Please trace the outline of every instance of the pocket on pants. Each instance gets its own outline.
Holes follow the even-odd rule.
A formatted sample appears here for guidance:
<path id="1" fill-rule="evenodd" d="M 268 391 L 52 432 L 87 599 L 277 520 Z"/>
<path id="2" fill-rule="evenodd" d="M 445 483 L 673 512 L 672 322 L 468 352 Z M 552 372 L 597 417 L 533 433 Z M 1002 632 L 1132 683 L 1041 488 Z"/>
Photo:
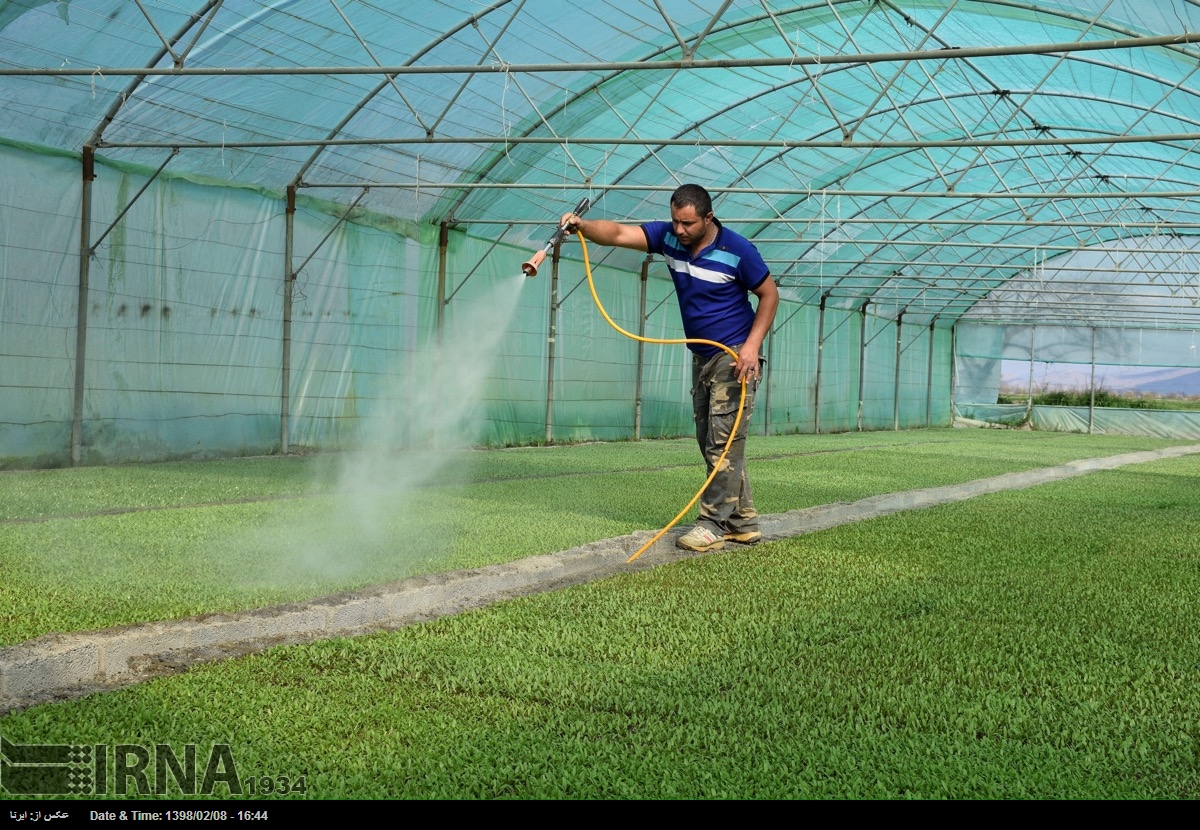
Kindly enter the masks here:
<path id="1" fill-rule="evenodd" d="M 742 384 L 737 380 L 730 382 L 717 382 L 712 385 L 710 400 L 710 413 L 714 416 L 732 416 L 736 414 L 740 403 L 741 397 Z M 746 400 L 743 419 L 748 415 L 753 406 L 754 396 L 754 391 L 752 386 L 748 384 L 746 388 Z"/>

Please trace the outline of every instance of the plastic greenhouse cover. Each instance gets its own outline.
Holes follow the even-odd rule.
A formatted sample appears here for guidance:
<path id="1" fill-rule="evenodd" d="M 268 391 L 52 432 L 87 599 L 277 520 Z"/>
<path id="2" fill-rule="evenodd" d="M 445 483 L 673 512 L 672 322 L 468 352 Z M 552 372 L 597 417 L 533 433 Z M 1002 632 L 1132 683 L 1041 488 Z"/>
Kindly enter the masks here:
<path id="1" fill-rule="evenodd" d="M 487 303 L 476 292 L 545 240 L 547 226 L 586 193 L 595 199 L 594 215 L 631 221 L 664 218 L 666 193 L 684 179 L 712 185 L 723 222 L 756 240 L 779 283 L 792 320 L 773 334 L 778 386 L 765 418 L 781 430 L 917 425 L 946 416 L 954 323 L 956 388 L 986 399 L 1003 359 L 1195 367 L 1196 235 L 1200 228 L 1194 43 L 1111 49 L 1122 38 L 1200 32 L 1200 7 L 1185 0 L 1040 2 L 811 0 L 608 0 L 580 7 L 544 0 L 331 3 L 326 0 L 18 0 L 0 3 L 0 213 L 3 226 L 0 332 L 8 387 L 31 390 L 2 400 L 0 423 L 35 448 L 62 446 L 62 414 L 71 407 L 83 147 L 97 148 L 91 223 L 98 234 L 130 207 L 95 253 L 85 404 L 95 446 L 125 457 L 190 452 L 198 442 L 232 450 L 276 441 L 281 396 L 293 395 L 288 430 L 296 444 L 340 444 L 371 400 L 388 397 L 394 371 L 382 356 L 412 352 L 433 328 L 439 222 L 454 230 L 448 268 L 458 279 L 480 267 L 455 308 Z M 632 425 L 630 347 L 598 331 L 581 291 L 564 302 L 554 429 L 564 436 L 626 435 Z M 522 298 L 493 382 L 489 443 L 536 435 L 542 424 L 546 297 Z M 287 187 L 298 187 L 297 249 L 317 252 L 300 278 L 290 391 L 278 373 Z M 652 356 L 647 431 L 686 432 L 690 415 L 679 406 L 686 368 Z M 624 316 L 635 307 L 636 280 L 608 297 Z M 1105 49 L 1016 54 L 1032 44 L 1098 45 Z M 641 258 L 617 254 L 603 266 L 628 277 Z M 670 293 L 656 264 L 649 289 L 652 308 Z M 647 324 L 665 332 L 678 322 L 663 308 Z M 161 164 L 165 173 L 136 201 L 133 194 Z M 350 200 L 360 200 L 345 225 L 329 230 Z M 817 326 L 826 357 L 817 376 Z M 958 60 L 968 47 L 997 53 Z M 689 59 L 739 65 L 687 67 Z M 504 256 L 480 266 L 494 243 Z M 889 52 L 906 60 L 865 60 Z"/>
<path id="2" fill-rule="evenodd" d="M 799 72 L 791 66 L 746 67 L 701 75 L 652 69 L 654 62 L 678 57 L 680 38 L 693 40 L 708 29 L 700 57 L 737 60 L 892 52 L 957 44 L 997 47 L 1200 29 L 1200 12 L 1187 3 L 1087 2 L 916 4 L 892 10 L 865 2 L 798 3 L 629 2 L 571 6 L 547 0 L 402 4 L 226 0 L 222 4 L 111 0 L 6 2 L 0 17 L 0 66 L 97 68 L 81 76 L 0 78 L 7 139 L 75 151 L 99 132 L 114 160 L 155 166 L 164 151 L 115 147 L 126 141 L 204 142 L 172 162 L 172 170 L 279 190 L 302 174 L 305 183 L 427 183 L 429 191 L 381 190 L 370 197 L 373 207 L 406 218 L 437 218 L 451 211 L 459 221 L 544 218 L 575 202 L 579 188 L 596 187 L 608 215 L 644 219 L 658 214 L 661 197 L 621 186 L 663 187 L 675 178 L 744 183 L 745 191 L 722 197 L 722 212 L 805 228 L 833 219 L 834 207 L 811 196 L 825 188 L 857 189 L 978 191 L 1048 186 L 1064 175 L 1058 153 L 946 148 L 864 154 L 860 149 L 765 150 L 754 146 L 656 146 L 650 137 L 800 138 L 838 142 L 850 126 L 860 141 L 948 137 L 1008 124 L 1017 116 L 992 113 L 1005 89 L 1023 90 L 1033 113 L 1039 97 L 1053 103 L 1054 128 L 1065 135 L 1090 133 L 1099 124 L 1119 135 L 1131 127 L 1164 134 L 1191 129 L 1192 117 L 1163 94 L 1189 74 L 1191 63 L 1168 51 L 1123 55 L 993 56 L 965 66 L 919 62 L 903 67 L 848 63 Z M 227 70 L 357 66 L 460 67 L 450 72 L 381 78 L 379 74 L 211 75 L 151 76 L 139 85 L 99 68 L 170 67 L 164 37 L 187 68 Z M 1177 164 L 1178 150 L 1149 142 L 1123 160 L 1139 179 L 1157 177 Z M 965 203 L 952 212 L 980 220 L 966 244 L 993 242 L 1012 232 L 988 228 L 988 220 L 1014 215 L 1006 207 Z M 329 137 L 364 141 L 321 150 L 300 146 L 240 147 L 239 141 L 315 141 Z M 871 198 L 846 198 L 841 219 L 883 217 Z M 805 260 L 805 246 L 770 245 L 769 257 L 785 264 Z M 474 182 L 544 186 L 474 191 L 464 197 L 446 185 Z M 906 213 L 916 219 L 934 219 L 944 207 L 919 200 Z M 648 137 L 642 144 L 588 144 L 593 136 Z M 643 71 L 603 71 L 607 61 L 639 61 Z M 1030 244 L 1052 244 L 1065 234 L 1029 230 Z M 463 138 L 446 143 L 386 144 L 387 140 L 420 141 L 430 136 Z M 561 70 L 515 73 L 507 67 L 559 65 Z M 509 144 L 524 137 L 559 139 L 559 144 Z M 837 244 L 826 259 L 855 253 Z M 890 269 L 869 274 L 883 286 Z"/>
<path id="3" fill-rule="evenodd" d="M 1198 331 L 1160 330 L 1141 328 L 1095 328 L 1072 326 L 1027 326 L 982 324 L 963 321 L 957 327 L 957 354 L 961 357 L 986 358 L 996 360 L 1035 360 L 1040 362 L 1165 367 L 1200 367 L 1197 345 L 1200 335 Z"/>

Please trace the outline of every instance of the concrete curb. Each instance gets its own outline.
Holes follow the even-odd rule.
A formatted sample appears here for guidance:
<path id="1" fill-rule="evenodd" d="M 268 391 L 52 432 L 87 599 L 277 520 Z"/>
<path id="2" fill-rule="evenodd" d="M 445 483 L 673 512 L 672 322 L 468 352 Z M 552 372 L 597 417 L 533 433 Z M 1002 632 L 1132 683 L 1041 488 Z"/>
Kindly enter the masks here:
<path id="1" fill-rule="evenodd" d="M 643 531 L 558 552 L 478 569 L 419 576 L 372 588 L 240 613 L 210 614 L 179 620 L 147 623 L 89 632 L 46 635 L 16 646 L 0 648 L 0 713 L 42 702 L 76 697 L 95 691 L 122 686 L 183 669 L 190 665 L 258 651 L 270 647 L 391 629 L 496 603 L 502 600 L 583 583 L 622 573 L 644 570 L 699 555 L 674 547 L 679 530 L 666 535 L 632 565 L 625 562 L 653 534 Z M 1028 487 L 1127 465 L 1200 453 L 1200 444 L 1079 461 L 1055 467 L 997 476 L 959 484 L 875 496 L 850 503 L 830 504 L 762 517 L 763 540 L 779 540 L 856 521 L 973 498 L 978 495 Z"/>
<path id="2" fill-rule="evenodd" d="M 238 613 L 215 613 L 177 620 L 137 624 L 89 632 L 49 634 L 15 646 L 0 648 L 0 713 L 46 701 L 66 699 L 178 671 L 190 665 L 260 651 L 269 647 L 386 630 L 482 607 L 504 600 L 586 582 L 624 572 L 643 570 L 698 555 L 673 546 L 680 531 L 666 535 L 632 565 L 624 561 L 654 534 L 643 531 L 567 550 L 477 569 L 417 576 L 386 585 Z"/>

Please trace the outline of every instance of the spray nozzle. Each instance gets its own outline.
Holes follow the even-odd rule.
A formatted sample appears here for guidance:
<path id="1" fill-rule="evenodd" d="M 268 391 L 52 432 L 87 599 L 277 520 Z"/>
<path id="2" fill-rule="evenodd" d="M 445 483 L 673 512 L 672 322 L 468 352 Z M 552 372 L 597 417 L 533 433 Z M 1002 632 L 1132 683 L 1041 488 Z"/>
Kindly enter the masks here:
<path id="1" fill-rule="evenodd" d="M 539 266 L 545 258 L 562 239 L 567 232 L 567 224 L 563 223 L 556 231 L 542 249 L 538 251 L 526 262 L 522 264 L 522 271 L 527 278 L 535 277 Z M 575 216 L 582 216 L 591 206 L 590 198 L 584 197 L 572 212 Z"/>

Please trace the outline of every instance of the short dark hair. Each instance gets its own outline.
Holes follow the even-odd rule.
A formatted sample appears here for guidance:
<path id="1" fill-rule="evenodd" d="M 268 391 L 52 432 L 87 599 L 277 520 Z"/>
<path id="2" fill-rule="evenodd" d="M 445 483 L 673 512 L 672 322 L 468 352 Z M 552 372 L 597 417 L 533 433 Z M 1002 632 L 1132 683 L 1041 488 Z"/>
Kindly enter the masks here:
<path id="1" fill-rule="evenodd" d="M 713 212 L 711 197 L 705 188 L 696 184 L 684 184 L 675 190 L 670 201 L 671 207 L 680 208 L 691 205 L 700 217 L 704 217 Z"/>

